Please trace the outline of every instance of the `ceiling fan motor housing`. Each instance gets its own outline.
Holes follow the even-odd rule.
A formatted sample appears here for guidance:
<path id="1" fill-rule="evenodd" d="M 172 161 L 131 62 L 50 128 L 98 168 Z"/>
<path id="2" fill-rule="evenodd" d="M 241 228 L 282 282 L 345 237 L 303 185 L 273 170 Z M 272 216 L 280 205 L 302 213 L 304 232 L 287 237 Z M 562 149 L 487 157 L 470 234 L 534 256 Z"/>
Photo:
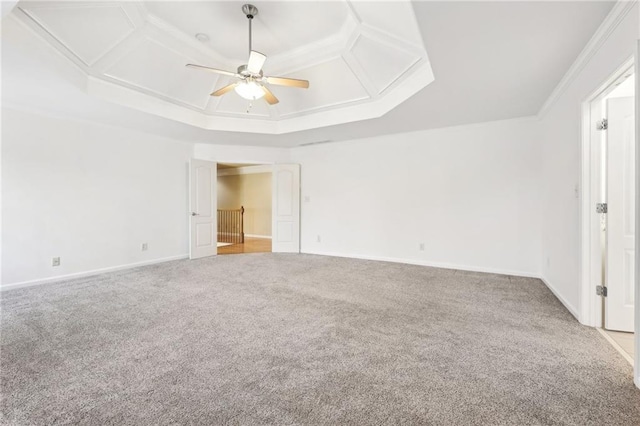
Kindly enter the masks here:
<path id="1" fill-rule="evenodd" d="M 247 16 L 248 19 L 252 19 L 258 14 L 258 10 L 257 7 L 251 4 L 243 4 L 242 9 L 243 13 Z"/>
<path id="2" fill-rule="evenodd" d="M 262 78 L 263 76 L 263 71 L 261 70 L 259 74 L 252 73 L 247 69 L 248 65 L 244 64 L 246 65 L 242 65 L 237 68 L 237 73 L 243 76 L 247 77 L 252 76 L 256 78 Z"/>

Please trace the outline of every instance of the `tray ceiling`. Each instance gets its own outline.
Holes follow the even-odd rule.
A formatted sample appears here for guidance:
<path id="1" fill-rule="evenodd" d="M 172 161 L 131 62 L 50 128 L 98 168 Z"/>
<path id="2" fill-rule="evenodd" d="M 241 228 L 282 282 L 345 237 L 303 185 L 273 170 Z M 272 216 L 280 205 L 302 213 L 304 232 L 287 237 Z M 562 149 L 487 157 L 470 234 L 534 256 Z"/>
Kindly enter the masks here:
<path id="1" fill-rule="evenodd" d="M 90 95 L 205 129 L 279 134 L 374 118 L 383 115 L 431 83 L 434 78 L 410 2 L 255 2 L 260 11 L 253 24 L 253 48 L 266 54 L 265 74 L 310 80 L 310 88 L 305 90 L 276 86 L 269 86 L 281 102 L 269 107 L 263 99 L 250 103 L 232 92 L 222 97 L 211 97 L 208 93 L 232 81 L 226 77 L 186 68 L 184 64 L 191 63 L 231 70 L 246 62 L 248 54 L 248 23 L 240 9 L 240 2 L 45 2 L 23 2 L 19 3 L 18 17 L 80 68 L 86 76 L 86 91 Z M 208 40 L 203 42 L 194 38 L 197 33 L 207 34 Z"/>

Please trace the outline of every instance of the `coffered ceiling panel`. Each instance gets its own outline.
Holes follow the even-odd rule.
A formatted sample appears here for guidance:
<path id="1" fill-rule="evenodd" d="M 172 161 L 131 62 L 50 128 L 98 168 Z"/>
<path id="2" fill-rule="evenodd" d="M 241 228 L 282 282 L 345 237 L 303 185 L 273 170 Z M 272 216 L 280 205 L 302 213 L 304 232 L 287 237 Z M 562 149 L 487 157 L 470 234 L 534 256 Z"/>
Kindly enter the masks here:
<path id="1" fill-rule="evenodd" d="M 403 40 L 416 46 L 422 46 L 422 37 L 420 31 L 416 22 L 412 4 L 408 1 L 385 1 L 369 2 L 355 1 L 350 3 L 359 19 L 363 24 L 380 30 L 399 40 Z"/>
<path id="2" fill-rule="evenodd" d="M 389 44 L 375 40 L 366 36 L 362 35 L 357 40 L 351 50 L 359 66 L 367 75 L 375 87 L 376 93 L 380 94 L 410 69 L 415 64 L 420 60 L 419 56 L 400 49 Z M 371 67 L 370 64 L 379 64 L 375 67 Z"/>
<path id="3" fill-rule="evenodd" d="M 331 107 L 338 104 L 345 104 L 370 98 L 360 81 L 341 57 L 325 63 L 299 71 L 296 75 L 302 75 L 314 82 L 307 90 L 303 91 L 285 87 L 272 87 L 273 92 L 282 100 L 277 109 L 282 118 L 294 114 L 307 113 L 314 110 Z"/>
<path id="4" fill-rule="evenodd" d="M 69 3 L 55 5 L 56 4 L 30 4 L 28 9 L 24 9 L 26 13 L 54 38 L 59 43 L 80 59 L 85 65 L 91 65 L 134 31 L 135 27 L 123 8 L 117 4 L 91 4 Z"/>
<path id="5" fill-rule="evenodd" d="M 194 72 L 183 65 L 191 61 L 191 59 L 151 39 L 145 38 L 136 47 L 107 70 L 104 75 L 138 88 L 145 89 L 171 99 L 177 100 L 200 109 L 204 109 L 209 101 L 209 95 L 218 79 L 217 75 L 210 73 Z"/>
<path id="6" fill-rule="evenodd" d="M 247 62 L 249 51 L 248 19 L 242 11 L 242 1 L 193 1 L 93 2 L 78 3 L 58 2 L 34 3 L 22 0 L 15 16 L 77 65 L 87 76 L 86 90 L 89 95 L 202 128 L 216 130 L 279 134 L 378 117 L 393 109 L 434 80 L 426 50 L 422 43 L 411 3 L 407 0 L 390 2 L 314 1 L 271 1 L 258 3 L 259 13 L 253 18 L 253 49 L 267 55 L 263 68 L 264 75 L 290 77 L 310 81 L 308 90 L 270 84 L 256 73 L 258 83 L 269 87 L 281 102 L 270 106 L 262 98 L 249 103 L 232 90 L 220 98 L 209 96 L 212 91 L 239 79 L 197 69 L 187 68 L 185 64 L 196 64 L 235 72 Z"/>
<path id="7" fill-rule="evenodd" d="M 255 17 L 253 25 L 254 50 L 267 53 L 272 57 L 291 50 L 301 45 L 306 45 L 336 34 L 348 18 L 346 1 L 310 1 L 308 2 L 272 2 L 264 3 L 264 7 L 258 2 L 259 14 Z M 194 35 L 198 33 L 209 35 L 209 40 L 204 42 L 206 46 L 227 58 L 231 58 L 237 61 L 246 61 L 248 52 L 248 29 L 246 20 L 240 11 L 241 2 L 233 1 L 220 2 L 160 1 L 152 1 L 145 4 L 148 12 L 186 34 Z"/>

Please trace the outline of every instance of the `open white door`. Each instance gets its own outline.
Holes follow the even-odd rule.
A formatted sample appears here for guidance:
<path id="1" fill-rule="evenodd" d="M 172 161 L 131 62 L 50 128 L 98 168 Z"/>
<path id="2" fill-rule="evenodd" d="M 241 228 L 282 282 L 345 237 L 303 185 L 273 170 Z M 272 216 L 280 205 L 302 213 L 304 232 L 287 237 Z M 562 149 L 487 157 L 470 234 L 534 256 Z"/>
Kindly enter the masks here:
<path id="1" fill-rule="evenodd" d="M 635 130 L 634 101 L 633 97 L 607 99 L 607 117 L 608 121 L 607 138 L 607 255 L 607 291 L 605 315 L 605 329 L 634 332 L 635 254 Z"/>
<path id="2" fill-rule="evenodd" d="M 190 166 L 190 258 L 193 259 L 216 255 L 217 253 L 217 164 L 210 161 L 191 159 Z"/>
<path id="3" fill-rule="evenodd" d="M 272 252 L 281 252 L 298 253 L 300 250 L 300 166 L 297 164 L 273 164 L 272 183 Z"/>

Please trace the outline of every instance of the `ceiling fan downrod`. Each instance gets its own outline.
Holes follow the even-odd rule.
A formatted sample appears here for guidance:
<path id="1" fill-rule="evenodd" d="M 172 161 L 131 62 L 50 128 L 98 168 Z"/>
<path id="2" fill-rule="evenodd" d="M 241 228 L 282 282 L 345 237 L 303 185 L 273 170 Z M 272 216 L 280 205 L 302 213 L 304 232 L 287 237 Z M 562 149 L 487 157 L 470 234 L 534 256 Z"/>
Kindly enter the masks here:
<path id="1" fill-rule="evenodd" d="M 241 7 L 244 14 L 245 14 L 249 21 L 249 54 L 252 50 L 252 21 L 254 17 L 258 14 L 258 10 L 257 7 L 251 4 L 245 4 Z"/>

